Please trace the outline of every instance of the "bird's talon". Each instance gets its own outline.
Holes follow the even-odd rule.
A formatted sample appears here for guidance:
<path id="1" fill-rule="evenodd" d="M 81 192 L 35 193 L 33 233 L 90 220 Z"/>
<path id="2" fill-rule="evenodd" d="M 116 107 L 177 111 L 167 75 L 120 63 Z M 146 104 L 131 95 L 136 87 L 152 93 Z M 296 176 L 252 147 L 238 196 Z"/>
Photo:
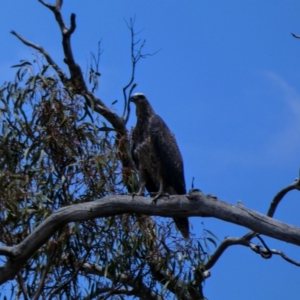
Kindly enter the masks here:
<path id="1" fill-rule="evenodd" d="M 132 200 L 134 200 L 134 197 L 137 196 L 143 196 L 143 193 L 134 193 L 130 194 L 132 195 Z"/>
<path id="2" fill-rule="evenodd" d="M 159 198 L 155 197 L 152 199 L 152 204 L 156 204 L 156 203 L 158 199 Z"/>
<path id="3" fill-rule="evenodd" d="M 160 197 L 165 196 L 169 198 L 170 198 L 170 197 L 169 193 L 158 193 L 152 200 L 152 201 L 155 205 L 157 201 Z"/>

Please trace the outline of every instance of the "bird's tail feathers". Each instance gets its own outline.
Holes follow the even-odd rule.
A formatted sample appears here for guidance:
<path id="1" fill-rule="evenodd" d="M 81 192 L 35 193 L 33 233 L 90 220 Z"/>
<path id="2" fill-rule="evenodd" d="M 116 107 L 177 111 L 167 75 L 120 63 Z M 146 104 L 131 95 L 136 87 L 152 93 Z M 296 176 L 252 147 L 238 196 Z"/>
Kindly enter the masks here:
<path id="1" fill-rule="evenodd" d="M 188 218 L 175 218 L 173 219 L 178 229 L 181 233 L 184 238 L 188 239 L 189 237 L 189 223 Z"/>

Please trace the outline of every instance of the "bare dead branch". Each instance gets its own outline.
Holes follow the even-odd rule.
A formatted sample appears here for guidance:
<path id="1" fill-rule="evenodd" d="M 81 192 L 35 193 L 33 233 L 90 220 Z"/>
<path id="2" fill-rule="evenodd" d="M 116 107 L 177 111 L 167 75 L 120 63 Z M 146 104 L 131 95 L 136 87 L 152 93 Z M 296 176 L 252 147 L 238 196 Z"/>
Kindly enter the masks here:
<path id="1" fill-rule="evenodd" d="M 240 245 L 248 247 L 256 253 L 261 255 L 263 258 L 267 259 L 271 257 L 272 256 L 272 252 L 267 246 L 261 237 L 257 234 L 254 235 L 263 243 L 264 247 L 264 248 L 259 245 L 250 242 L 247 235 L 245 235 L 241 237 L 226 237 L 220 244 L 216 250 L 205 265 L 204 264 L 204 269 L 207 270 L 211 269 L 218 260 L 222 255 L 227 248 L 234 245 Z"/>
<path id="2" fill-rule="evenodd" d="M 257 233 L 256 231 L 251 230 L 243 236 L 238 238 L 232 237 L 228 237 L 223 240 L 209 260 L 205 265 L 205 269 L 210 269 L 217 261 L 228 247 L 234 245 L 241 245 L 249 247 L 255 252 L 259 254 L 264 258 L 267 259 L 271 257 L 273 252 L 277 254 L 282 252 L 275 250 L 270 250 L 263 240 Z M 271 202 L 268 210 L 266 215 L 271 218 L 273 217 L 276 210 L 279 204 L 285 195 L 289 192 L 293 190 L 300 190 L 300 180 L 298 177 L 290 184 L 280 190 L 274 197 Z M 254 244 L 250 243 L 250 240 L 255 236 L 261 241 L 264 246 L 264 248 Z M 289 258 L 285 254 L 281 257 L 293 264 L 298 265 L 295 261 Z"/>
<path id="3" fill-rule="evenodd" d="M 136 66 L 138 62 L 141 58 L 145 58 L 149 56 L 153 56 L 154 55 L 160 51 L 160 49 L 157 51 L 153 53 L 143 53 L 143 49 L 146 43 L 146 40 L 142 40 L 140 39 L 136 40 L 135 38 L 139 33 L 143 31 L 144 30 L 141 30 L 137 32 L 134 31 L 135 17 L 134 18 L 130 18 L 129 23 L 126 20 L 125 22 L 130 32 L 131 42 L 131 64 L 132 62 L 131 71 L 131 75 L 129 81 L 123 88 L 124 107 L 122 117 L 125 121 L 125 124 L 127 124 L 130 114 L 130 104 L 129 100 L 131 95 L 133 91 L 136 87 L 138 83 L 134 83 L 136 68 Z M 128 88 L 129 90 L 128 94 L 127 95 Z"/>
<path id="4" fill-rule="evenodd" d="M 75 14 L 71 14 L 70 19 L 70 28 L 67 33 L 69 35 L 70 35 L 75 31 L 76 27 L 76 25 L 75 20 L 76 16 Z"/>
<path id="5" fill-rule="evenodd" d="M 300 263 L 297 262 L 288 257 L 282 252 L 278 250 L 270 249 L 269 248 L 261 237 L 255 231 L 251 231 L 241 237 L 226 237 L 220 244 L 214 253 L 210 257 L 210 258 L 204 266 L 204 269 L 207 270 L 211 269 L 222 255 L 227 248 L 234 245 L 240 245 L 248 247 L 256 253 L 261 255 L 265 259 L 271 258 L 272 254 L 280 255 L 284 259 L 289 262 L 297 266 L 300 266 Z M 264 247 L 250 242 L 250 241 L 255 235 L 262 243 Z"/>
<path id="6" fill-rule="evenodd" d="M 264 258 L 267 259 L 271 258 L 273 254 L 281 256 L 284 259 L 290 263 L 296 265 L 296 266 L 300 266 L 300 262 L 295 262 L 297 261 L 293 260 L 287 256 L 281 251 L 274 249 L 269 249 L 266 244 L 263 240 L 258 234 L 257 236 L 262 243 L 264 247 L 263 247 L 259 245 L 250 244 L 250 248 L 255 252 L 259 254 Z"/>
<path id="7" fill-rule="evenodd" d="M 28 298 L 28 294 L 26 286 L 25 286 L 23 278 L 21 273 L 19 272 L 18 271 L 17 279 L 18 283 L 23 295 L 24 299 L 25 300 L 29 299 Z"/>
<path id="8" fill-rule="evenodd" d="M 39 2 L 45 6 L 50 9 L 54 9 L 56 7 L 52 5 L 47 3 L 42 0 L 38 0 L 38 2 Z"/>
<path id="9" fill-rule="evenodd" d="M 84 80 L 80 66 L 75 62 L 71 46 L 71 36 L 74 32 L 76 28 L 76 15 L 72 13 L 70 17 L 70 28 L 68 29 L 65 24 L 62 17 L 61 12 L 62 1 L 57 1 L 55 7 L 54 5 L 46 4 L 44 1 L 40 0 L 38 1 L 43 4 L 53 12 L 56 20 L 59 26 L 62 36 L 62 44 L 65 57 L 64 61 L 67 65 L 69 69 L 70 75 L 71 76 L 69 80 L 65 82 L 63 82 L 67 87 L 71 87 L 74 93 L 80 94 L 84 94 L 88 91 Z"/>
<path id="10" fill-rule="evenodd" d="M 123 88 L 124 106 L 123 113 L 122 115 L 125 120 L 125 124 L 126 124 L 129 118 L 130 108 L 130 104 L 129 100 L 131 93 L 133 90 L 137 85 L 135 82 L 134 87 L 130 89 L 130 92 L 127 96 L 127 90 L 132 84 L 134 80 L 137 61 L 135 55 L 135 48 L 136 44 L 134 40 L 135 35 L 134 30 L 135 16 L 134 18 L 130 18 L 130 24 L 129 24 L 125 21 L 126 24 L 129 29 L 130 33 L 131 41 L 131 48 L 130 46 L 131 52 L 131 60 L 132 64 L 131 71 L 131 75 L 128 83 Z"/>
<path id="11" fill-rule="evenodd" d="M 265 248 L 264 247 L 263 251 L 258 251 L 258 253 L 260 253 L 263 258 L 267 259 L 271 258 L 272 254 L 270 250 L 265 242 L 262 237 L 258 234 L 256 234 L 256 236 L 260 241 Z M 261 248 L 263 247 L 259 247 L 259 250 L 263 249 Z"/>
<path id="12" fill-rule="evenodd" d="M 213 199 L 199 192 L 188 198 L 183 195 L 172 196 L 167 199 L 161 199 L 154 206 L 150 198 L 136 197 L 132 201 L 132 196 L 127 195 L 113 196 L 108 196 L 93 202 L 78 204 L 62 208 L 50 216 L 31 233 L 19 244 L 10 248 L 10 257 L 4 265 L 0 267 L 0 284 L 14 277 L 30 257 L 61 227 L 70 222 L 84 221 L 95 218 L 104 217 L 127 213 L 135 213 L 147 215 L 154 215 L 166 217 L 185 217 L 192 216 L 213 217 L 239 225 L 246 227 L 261 234 L 300 246 L 300 228 L 295 226 L 284 223 L 271 218 L 247 208 L 233 205 L 220 200 Z M 3 247 L 0 247 L 0 253 L 3 253 Z M 7 246 L 4 252 L 7 253 Z M 240 240 L 237 244 L 241 244 Z"/>
<path id="13" fill-rule="evenodd" d="M 290 184 L 279 191 L 275 196 L 271 202 L 269 209 L 267 213 L 267 216 L 272 217 L 274 217 L 273 216 L 278 205 L 285 195 L 289 192 L 296 189 L 299 190 L 300 190 L 300 180 L 298 177 L 295 181 Z"/>
<path id="14" fill-rule="evenodd" d="M 14 35 L 22 42 L 26 45 L 35 49 L 41 53 L 45 58 L 49 64 L 57 73 L 60 79 L 63 83 L 67 81 L 67 78 L 65 74 L 58 66 L 51 57 L 45 50 L 44 48 L 27 40 L 20 35 L 14 31 L 12 30 L 10 33 Z"/>
<path id="15" fill-rule="evenodd" d="M 98 77 L 102 76 L 101 75 L 100 70 L 99 72 L 100 57 L 103 51 L 101 49 L 101 40 L 98 41 L 97 53 L 97 57 L 94 53 L 90 53 L 91 59 L 90 67 L 88 72 L 86 73 L 89 73 L 88 80 L 90 84 L 92 81 L 92 92 L 93 94 L 95 90 L 98 89 Z"/>
<path id="16" fill-rule="evenodd" d="M 211 256 L 207 263 L 204 265 L 204 269 L 207 270 L 211 269 L 218 260 L 222 255 L 227 248 L 234 245 L 241 245 L 248 246 L 251 244 L 250 243 L 246 238 L 242 237 L 226 237 L 220 244 L 216 250 Z"/>
<path id="17" fill-rule="evenodd" d="M 37 0 L 41 3 L 48 8 L 54 13 L 56 20 L 57 21 L 62 32 L 67 32 L 68 30 L 65 25 L 63 21 L 63 19 L 60 12 L 61 10 L 62 2 L 64 1 L 60 0 L 56 0 L 56 4 L 54 5 L 53 5 L 46 3 L 42 0 Z"/>
<path id="18" fill-rule="evenodd" d="M 13 256 L 12 251 L 13 247 L 9 246 L 1 246 L 0 249 L 0 256 L 12 257 Z"/>
<path id="19" fill-rule="evenodd" d="M 273 249 L 270 250 L 272 253 L 273 254 L 281 256 L 284 259 L 290 263 L 295 265 L 299 267 L 300 267 L 300 262 L 295 262 L 297 261 L 293 260 L 285 255 L 282 251 L 277 250 Z"/>

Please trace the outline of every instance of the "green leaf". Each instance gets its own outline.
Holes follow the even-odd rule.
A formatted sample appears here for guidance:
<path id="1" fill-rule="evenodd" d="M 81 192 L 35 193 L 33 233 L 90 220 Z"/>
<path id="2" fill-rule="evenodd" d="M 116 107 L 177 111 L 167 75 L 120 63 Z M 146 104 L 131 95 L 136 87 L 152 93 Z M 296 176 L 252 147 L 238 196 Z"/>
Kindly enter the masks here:
<path id="1" fill-rule="evenodd" d="M 206 229 L 203 230 L 214 238 L 218 240 L 219 241 L 218 237 L 212 232 L 210 230 Z"/>
<path id="2" fill-rule="evenodd" d="M 15 65 L 11 66 L 11 68 L 22 67 L 26 65 L 32 65 L 30 62 L 21 60 L 22 63 L 20 64 Z"/>
<path id="3" fill-rule="evenodd" d="M 209 237 L 205 238 L 212 243 L 216 248 L 217 246 L 217 244 L 215 240 Z"/>

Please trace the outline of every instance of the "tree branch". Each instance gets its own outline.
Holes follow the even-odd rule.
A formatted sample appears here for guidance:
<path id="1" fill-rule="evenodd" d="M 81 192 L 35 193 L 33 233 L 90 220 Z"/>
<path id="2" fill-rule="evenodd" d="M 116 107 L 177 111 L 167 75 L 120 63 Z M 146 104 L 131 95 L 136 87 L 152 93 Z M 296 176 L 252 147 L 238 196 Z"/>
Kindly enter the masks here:
<path id="1" fill-rule="evenodd" d="M 127 195 L 113 196 L 108 196 L 93 202 L 83 203 L 61 208 L 55 213 L 50 216 L 31 233 L 19 244 L 9 249 L 6 247 L 0 247 L 0 253 L 9 253 L 10 257 L 4 265 L 0 267 L 0 284 L 14 277 L 30 257 L 61 227 L 70 222 L 84 221 L 95 218 L 104 217 L 127 213 L 135 213 L 147 215 L 155 215 L 165 217 L 186 217 L 191 216 L 214 217 L 229 222 L 246 227 L 254 231 L 282 241 L 288 242 L 296 245 L 300 245 L 300 228 L 286 223 L 281 222 L 266 216 L 248 208 L 231 204 L 197 192 L 190 196 L 178 195 L 160 199 L 154 206 L 151 199 L 143 197 L 135 197 L 133 201 L 131 196 Z"/>
<path id="2" fill-rule="evenodd" d="M 134 79 L 135 77 L 135 73 L 136 65 L 139 59 L 139 58 L 136 57 L 135 53 L 135 49 L 136 45 L 134 37 L 135 37 L 135 34 L 133 29 L 134 27 L 135 18 L 130 18 L 130 24 L 126 23 L 127 26 L 130 31 L 131 39 L 131 60 L 132 64 L 131 69 L 131 76 L 129 82 L 123 88 L 124 106 L 123 113 L 122 115 L 125 120 L 125 124 L 126 124 L 129 118 L 130 112 L 130 104 L 129 99 L 131 94 L 133 90 L 137 85 L 136 83 L 133 84 Z M 129 92 L 127 96 L 127 89 L 131 86 L 131 87 Z"/>
<path id="3" fill-rule="evenodd" d="M 300 190 L 300 180 L 298 177 L 295 181 L 290 184 L 279 191 L 275 196 L 271 202 L 270 206 L 267 213 L 267 216 L 272 217 L 274 217 L 273 216 L 278 205 L 285 195 L 289 192 L 296 189 L 296 190 Z"/>
<path id="4" fill-rule="evenodd" d="M 64 289 L 69 283 L 75 279 L 82 266 L 88 255 L 88 253 L 86 253 L 84 257 L 78 263 L 78 265 L 76 265 L 76 268 L 71 277 L 69 278 L 65 281 L 61 283 L 58 287 L 51 291 L 51 293 L 49 297 L 49 299 L 53 299 L 54 297 L 54 295 L 58 294 L 60 290 Z"/>
<path id="5" fill-rule="evenodd" d="M 216 250 L 205 265 L 204 268 L 207 270 L 211 268 L 217 261 L 228 247 L 235 245 L 241 245 L 249 247 L 255 252 L 260 254 L 264 258 L 270 258 L 274 254 L 280 255 L 284 259 L 293 264 L 299 266 L 297 262 L 287 257 L 283 252 L 276 250 L 270 250 L 265 244 L 265 248 L 263 248 L 250 242 L 251 239 L 256 236 L 260 239 L 262 239 L 258 236 L 256 231 L 251 230 L 247 233 L 241 237 L 226 237 L 220 244 Z M 289 192 L 296 189 L 300 191 L 300 179 L 298 178 L 290 184 L 280 190 L 274 197 L 271 202 L 268 210 L 266 215 L 271 218 L 273 217 L 276 210 L 279 204 L 285 195 Z M 265 243 L 261 240 L 263 244 Z"/>
<path id="6" fill-rule="evenodd" d="M 210 257 L 210 258 L 206 264 L 204 265 L 204 269 L 207 270 L 211 269 L 225 251 L 228 247 L 235 245 L 240 245 L 249 246 L 250 242 L 246 239 L 242 237 L 226 237 L 219 245 L 216 250 Z"/>
<path id="7" fill-rule="evenodd" d="M 55 5 L 53 5 L 46 3 L 42 0 L 38 1 L 53 12 L 62 34 L 62 44 L 65 57 L 64 61 L 68 66 L 70 74 L 70 78 L 67 77 L 53 60 L 49 54 L 40 46 L 28 41 L 15 32 L 11 32 L 26 45 L 35 49 L 41 53 L 45 57 L 47 61 L 54 69 L 57 73 L 65 88 L 69 89 L 74 93 L 84 97 L 86 105 L 90 107 L 105 118 L 109 122 L 110 122 L 116 131 L 116 138 L 119 151 L 119 157 L 122 163 L 123 168 L 122 171 L 124 183 L 130 193 L 136 191 L 136 187 L 132 183 L 132 170 L 134 170 L 134 164 L 131 157 L 129 148 L 130 148 L 128 137 L 128 132 L 125 125 L 124 119 L 109 109 L 101 99 L 95 96 L 92 92 L 87 89 L 80 66 L 75 62 L 72 51 L 70 38 L 76 27 L 75 18 L 75 14 L 71 14 L 70 21 L 70 26 L 69 30 L 65 25 L 61 13 L 62 0 L 57 0 Z"/>
<path id="8" fill-rule="evenodd" d="M 17 276 L 17 280 L 19 284 L 19 286 L 23 294 L 24 300 L 27 300 L 28 298 L 28 294 L 26 286 L 25 286 L 23 278 L 21 273 L 19 272 Z"/>
<path id="9" fill-rule="evenodd" d="M 107 270 L 101 266 L 100 265 L 89 262 L 83 264 L 82 269 L 85 273 L 98 275 L 99 276 L 105 276 L 109 279 L 114 282 L 119 282 L 129 286 L 133 288 L 131 291 L 131 294 L 142 298 L 146 300 L 153 300 L 157 299 L 158 300 L 162 298 L 156 293 L 149 288 L 144 284 L 139 276 L 138 275 L 136 279 L 133 275 L 129 274 L 118 274 L 112 273 Z"/>
<path id="10" fill-rule="evenodd" d="M 10 33 L 14 35 L 22 42 L 26 45 L 35 49 L 41 53 L 45 58 L 48 63 L 57 73 L 59 77 L 62 82 L 63 83 L 67 81 L 67 77 L 65 74 L 58 66 L 51 57 L 44 49 L 44 48 L 39 45 L 33 43 L 27 40 L 20 35 L 14 31 L 12 30 Z"/>
<path id="11" fill-rule="evenodd" d="M 0 249 L 0 257 L 1 255 L 4 256 L 11 257 L 13 256 L 12 252 L 13 254 L 13 247 L 9 246 L 1 246 Z"/>
<path id="12" fill-rule="evenodd" d="M 146 42 L 145 38 L 144 40 L 138 39 L 137 42 L 135 38 L 137 34 L 139 34 L 142 30 L 136 33 L 134 30 L 135 16 L 134 18 L 130 18 L 130 19 L 129 23 L 125 21 L 128 28 L 130 32 L 131 40 L 131 64 L 132 62 L 131 71 L 131 75 L 129 81 L 123 88 L 124 107 L 122 117 L 125 121 L 125 124 L 127 124 L 130 114 L 130 102 L 129 100 L 131 95 L 133 91 L 136 87 L 138 83 L 133 83 L 135 78 L 136 65 L 141 58 L 145 58 L 149 56 L 155 55 L 156 53 L 160 51 L 160 49 L 153 53 L 143 53 L 143 49 L 146 43 Z M 128 88 L 129 92 L 127 93 Z"/>

